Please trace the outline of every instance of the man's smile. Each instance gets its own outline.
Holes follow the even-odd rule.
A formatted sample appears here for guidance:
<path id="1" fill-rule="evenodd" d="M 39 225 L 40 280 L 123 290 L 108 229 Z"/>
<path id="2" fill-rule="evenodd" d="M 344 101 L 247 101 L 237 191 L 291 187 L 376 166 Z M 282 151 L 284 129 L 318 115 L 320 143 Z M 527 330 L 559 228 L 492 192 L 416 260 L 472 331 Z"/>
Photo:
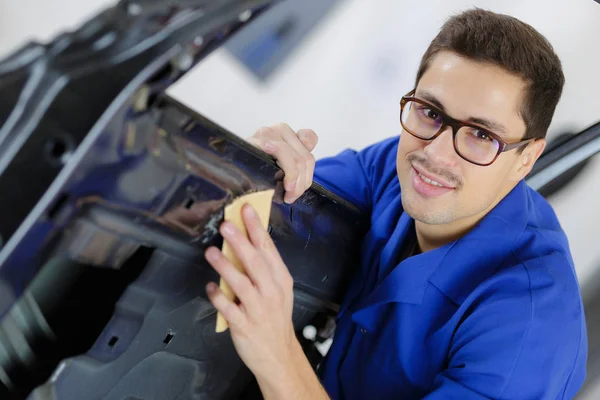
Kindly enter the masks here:
<path id="1" fill-rule="evenodd" d="M 455 188 L 447 186 L 435 179 L 440 179 L 438 178 L 431 178 L 427 175 L 423 174 L 414 167 L 411 167 L 411 175 L 412 185 L 415 191 L 420 195 L 424 197 L 436 197 L 441 196 L 455 190 Z"/>

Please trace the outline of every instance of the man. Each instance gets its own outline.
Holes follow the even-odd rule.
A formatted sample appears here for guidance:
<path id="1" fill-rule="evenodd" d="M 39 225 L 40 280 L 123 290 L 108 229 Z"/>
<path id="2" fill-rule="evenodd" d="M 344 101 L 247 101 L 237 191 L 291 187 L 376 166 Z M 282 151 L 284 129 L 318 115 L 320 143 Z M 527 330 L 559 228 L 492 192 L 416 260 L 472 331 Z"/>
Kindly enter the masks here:
<path id="1" fill-rule="evenodd" d="M 544 149 L 546 133 L 565 83 L 560 62 L 549 43 L 531 27 L 513 18 L 481 10 L 471 10 L 449 19 L 424 54 L 414 89 L 401 99 L 401 137 L 388 139 L 359 152 L 347 151 L 316 164 L 315 179 L 371 214 L 371 227 L 363 242 L 361 264 L 339 312 L 333 345 L 320 371 L 320 381 L 312 371 L 295 338 L 291 321 L 293 282 L 267 233 L 261 227 L 249 206 L 243 212 L 251 240 L 247 240 L 227 223 L 220 230 L 247 267 L 248 277 L 238 273 L 216 248 L 205 253 L 210 263 L 230 283 L 240 300 L 239 306 L 226 300 L 214 283 L 207 287 L 210 299 L 230 323 L 233 340 L 241 357 L 256 376 L 265 399 L 380 399 L 395 398 L 458 399 L 571 399 L 584 381 L 587 341 L 581 298 L 567 240 L 549 204 L 522 181 Z M 277 158 L 285 174 L 286 201 L 293 202 L 312 182 L 314 161 L 310 154 L 316 143 L 316 135 L 307 129 L 296 133 L 285 125 L 261 129 L 249 140 Z"/>

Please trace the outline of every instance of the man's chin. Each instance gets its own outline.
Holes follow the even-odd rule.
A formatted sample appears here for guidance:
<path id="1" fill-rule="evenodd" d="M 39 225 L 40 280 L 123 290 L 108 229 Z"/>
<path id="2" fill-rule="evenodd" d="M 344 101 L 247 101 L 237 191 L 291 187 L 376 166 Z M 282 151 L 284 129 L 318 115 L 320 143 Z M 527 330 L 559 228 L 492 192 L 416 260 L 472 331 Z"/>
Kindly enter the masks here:
<path id="1" fill-rule="evenodd" d="M 438 205 L 434 204 L 437 201 L 427 201 L 435 199 L 423 199 L 415 194 L 406 194 L 403 191 L 401 197 L 404 211 L 413 219 L 422 223 L 430 225 L 435 225 L 446 224 L 452 222 L 452 213 L 447 210 L 442 208 Z"/>

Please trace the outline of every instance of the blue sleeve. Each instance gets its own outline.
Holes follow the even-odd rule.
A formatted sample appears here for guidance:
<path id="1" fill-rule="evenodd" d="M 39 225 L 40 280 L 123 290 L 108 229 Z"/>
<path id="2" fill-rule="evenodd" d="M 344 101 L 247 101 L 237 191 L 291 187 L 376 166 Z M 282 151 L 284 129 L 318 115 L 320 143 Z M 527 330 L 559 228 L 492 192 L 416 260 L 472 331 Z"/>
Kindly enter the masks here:
<path id="1" fill-rule="evenodd" d="M 446 369 L 437 375 L 432 391 L 424 398 L 428 400 L 455 399 L 572 399 L 584 382 L 587 353 L 587 342 L 583 310 L 576 281 L 566 260 L 559 255 L 553 255 L 533 260 L 504 272 L 491 280 L 468 306 L 473 308 L 457 330 L 449 350 L 449 362 Z"/>
<path id="2" fill-rule="evenodd" d="M 385 188 L 385 181 L 382 177 L 396 171 L 396 156 L 399 137 L 393 137 L 372 145 L 360 151 L 348 149 L 335 156 L 318 160 L 315 167 L 314 181 L 355 205 L 363 211 L 370 212 L 376 199 Z"/>

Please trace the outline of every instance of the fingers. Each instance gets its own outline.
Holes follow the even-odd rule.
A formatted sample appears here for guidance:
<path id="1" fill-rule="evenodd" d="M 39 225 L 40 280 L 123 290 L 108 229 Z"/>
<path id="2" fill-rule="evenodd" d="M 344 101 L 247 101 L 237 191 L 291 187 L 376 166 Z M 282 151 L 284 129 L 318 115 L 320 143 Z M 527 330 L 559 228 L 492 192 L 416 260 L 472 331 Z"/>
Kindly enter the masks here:
<path id="1" fill-rule="evenodd" d="M 250 204 L 245 204 L 242 210 L 242 214 L 249 238 L 253 246 L 260 251 L 267 264 L 265 269 L 275 281 L 282 282 L 283 277 L 288 271 L 272 239 L 267 231 L 262 226 L 258 216 Z"/>
<path id="2" fill-rule="evenodd" d="M 275 158 L 279 166 L 284 172 L 284 177 L 283 182 L 286 193 L 283 200 L 289 203 L 293 198 L 293 195 L 291 199 L 289 193 L 295 193 L 297 189 L 297 183 L 300 172 L 298 166 L 296 151 L 284 138 L 282 132 L 277 129 L 269 127 L 262 127 L 251 138 L 246 139 L 252 144 L 261 149 Z"/>
<path id="3" fill-rule="evenodd" d="M 305 129 L 298 131 L 298 137 L 302 142 L 308 151 L 304 159 L 306 167 L 305 172 L 305 181 L 306 185 L 305 190 L 307 190 L 312 184 L 314 173 L 316 161 L 314 156 L 311 152 L 316 146 L 318 139 L 317 135 L 312 130 Z"/>
<path id="4" fill-rule="evenodd" d="M 301 174 L 301 168 L 302 164 L 299 162 L 299 158 L 289 144 L 283 140 L 276 141 L 268 141 L 265 147 L 265 151 L 275 157 L 279 166 L 284 172 L 284 177 L 283 182 L 286 193 L 283 200 L 290 203 L 300 196 L 296 193 L 300 190 L 304 191 L 298 183 L 298 179 Z M 303 170 L 301 175 L 304 175 Z"/>
<path id="5" fill-rule="evenodd" d="M 284 201 L 291 204 L 306 190 L 306 176 L 305 153 L 310 154 L 293 130 L 286 124 L 279 124 L 274 127 L 275 131 L 279 132 L 284 141 L 285 141 L 293 151 L 289 157 L 290 163 L 294 163 L 292 167 L 294 171 L 293 175 L 288 178 L 288 174 L 286 170 L 284 170 L 285 174 L 284 179 L 284 187 L 286 187 L 286 192 L 284 197 Z M 286 180 L 293 180 L 293 183 L 288 183 L 290 189 L 286 185 Z"/>
<path id="6" fill-rule="evenodd" d="M 259 216 L 250 204 L 245 204 L 242 209 L 242 215 L 248 234 L 249 239 L 253 246 L 259 249 L 268 249 L 272 243 L 271 239 L 267 231 L 262 226 Z"/>
<path id="7" fill-rule="evenodd" d="M 273 281 L 278 283 L 280 287 L 284 289 L 293 290 L 293 279 L 287 267 L 283 261 L 280 254 L 268 232 L 261 225 L 259 217 L 253 209 L 251 205 L 246 204 L 242 210 L 242 214 L 249 238 L 253 245 L 260 251 L 262 251 L 263 257 L 267 263 L 265 270 L 270 273 Z"/>
<path id="8" fill-rule="evenodd" d="M 246 323 L 247 319 L 240 307 L 227 297 L 215 282 L 210 282 L 206 288 L 207 294 L 209 299 L 213 305 L 223 316 L 229 325 L 243 326 Z"/>
<path id="9" fill-rule="evenodd" d="M 286 192 L 284 199 L 287 203 L 292 203 L 306 191 L 311 186 L 314 173 L 315 159 L 311 152 L 315 147 L 318 141 L 317 135 L 312 130 L 304 129 L 295 133 L 288 124 L 279 124 L 272 127 L 265 127 L 258 130 L 248 141 L 274 157 L 284 172 L 284 179 L 283 181 Z"/>
<path id="10" fill-rule="evenodd" d="M 209 247 L 205 254 L 206 258 L 209 263 L 227 283 L 239 300 L 251 307 L 256 304 L 258 300 L 257 298 L 258 294 L 250 278 L 240 271 L 224 256 L 220 250 L 214 247 Z"/>
<path id="11" fill-rule="evenodd" d="M 265 287 L 271 283 L 272 279 L 271 275 L 267 269 L 265 261 L 262 256 L 245 235 L 243 235 L 231 222 L 225 222 L 221 225 L 220 232 L 231 247 L 235 254 L 244 266 L 247 275 L 259 291 L 264 291 Z M 252 224 L 250 229 L 256 229 Z M 259 221 L 258 220 L 259 227 L 262 228 Z M 246 226 L 247 231 L 250 228 Z"/>
<path id="12" fill-rule="evenodd" d="M 279 124 L 274 128 L 280 131 L 285 141 L 295 150 L 294 159 L 298 172 L 298 176 L 296 182 L 295 189 L 286 193 L 287 201 L 292 203 L 306 191 L 311 185 L 314 171 L 315 159 L 311 152 L 317 144 L 317 137 L 315 133 L 309 130 L 302 130 L 297 133 L 292 130 L 287 124 Z"/>
<path id="13" fill-rule="evenodd" d="M 272 304 L 279 304 L 286 299 L 289 293 L 293 292 L 293 280 L 268 232 L 263 227 L 259 217 L 251 205 L 245 204 L 242 210 L 242 214 L 248 237 L 236 228 L 234 224 L 227 222 L 222 223 L 220 230 L 223 236 L 245 268 L 247 276 L 241 272 L 214 246 L 206 250 L 206 259 L 228 284 L 233 292 L 240 300 L 240 304 L 236 305 L 223 294 L 224 299 L 220 298 L 217 291 L 212 288 L 214 296 L 210 300 L 221 312 L 227 321 L 241 324 L 245 321 L 235 313 L 241 312 L 247 321 L 258 318 L 264 310 L 265 302 Z M 231 312 L 231 317 L 225 314 Z"/>

